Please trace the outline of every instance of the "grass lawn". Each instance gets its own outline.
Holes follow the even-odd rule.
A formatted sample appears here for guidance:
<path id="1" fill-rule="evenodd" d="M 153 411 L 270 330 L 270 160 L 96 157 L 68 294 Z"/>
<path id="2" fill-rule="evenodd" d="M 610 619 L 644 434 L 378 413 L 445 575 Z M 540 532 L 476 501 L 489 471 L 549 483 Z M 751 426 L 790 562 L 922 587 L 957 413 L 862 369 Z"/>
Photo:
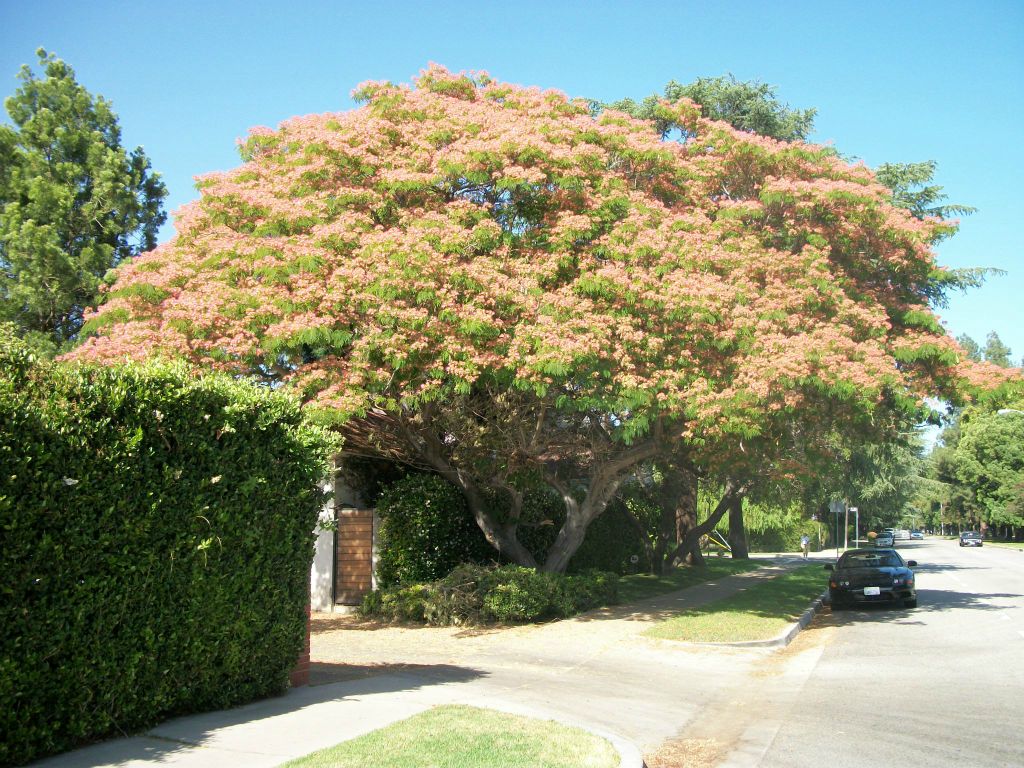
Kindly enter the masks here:
<path id="1" fill-rule="evenodd" d="M 682 612 L 677 616 L 659 623 L 643 634 L 656 638 L 694 642 L 733 642 L 769 639 L 777 634 L 806 610 L 813 599 L 820 595 L 827 587 L 827 576 L 821 564 L 800 567 L 796 570 L 755 585 L 740 593 L 702 608 Z"/>
<path id="2" fill-rule="evenodd" d="M 288 768 L 338 768 L 374 766 L 381 768 L 614 768 L 620 765 L 619 754 L 609 742 L 582 730 L 551 722 L 467 706 L 440 706 L 389 726 L 284 764 Z"/>
<path id="3" fill-rule="evenodd" d="M 734 560 L 730 558 L 705 557 L 706 567 L 684 566 L 674 569 L 668 574 L 661 576 L 645 574 L 637 574 L 620 577 L 619 590 L 619 602 L 624 604 L 645 598 L 674 591 L 718 578 L 759 568 L 764 563 L 754 560 Z"/>
<path id="4" fill-rule="evenodd" d="M 1009 542 L 989 541 L 985 541 L 984 546 L 991 546 L 1014 549 L 1024 550 L 1024 542 Z"/>

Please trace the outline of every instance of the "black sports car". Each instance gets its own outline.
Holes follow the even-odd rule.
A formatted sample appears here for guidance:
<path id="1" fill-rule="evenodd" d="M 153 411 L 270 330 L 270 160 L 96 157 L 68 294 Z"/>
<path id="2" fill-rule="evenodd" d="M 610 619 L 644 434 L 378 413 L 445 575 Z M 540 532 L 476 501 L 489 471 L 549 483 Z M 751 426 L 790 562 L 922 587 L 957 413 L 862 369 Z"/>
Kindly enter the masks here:
<path id="1" fill-rule="evenodd" d="M 983 547 L 983 538 L 981 533 L 976 531 L 964 531 L 960 534 L 959 541 L 959 547 L 972 546 Z"/>
<path id="2" fill-rule="evenodd" d="M 829 593 L 833 610 L 840 609 L 855 603 L 898 602 L 909 609 L 917 606 L 917 599 L 914 575 L 910 567 L 918 565 L 914 560 L 906 561 L 893 549 L 857 549 L 848 551 L 841 556 L 835 566 L 829 564 L 823 567 L 832 572 L 829 583 Z"/>

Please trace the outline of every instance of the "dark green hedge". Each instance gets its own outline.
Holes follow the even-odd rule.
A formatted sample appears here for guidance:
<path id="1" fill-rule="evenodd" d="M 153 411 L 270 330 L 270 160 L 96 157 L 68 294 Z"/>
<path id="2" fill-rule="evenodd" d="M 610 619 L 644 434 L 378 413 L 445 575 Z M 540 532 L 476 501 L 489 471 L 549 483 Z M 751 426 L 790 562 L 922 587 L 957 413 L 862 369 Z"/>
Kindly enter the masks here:
<path id="1" fill-rule="evenodd" d="M 465 562 L 483 563 L 496 559 L 497 553 L 486 540 L 482 532 L 469 512 L 463 494 L 440 476 L 432 474 L 411 474 L 389 486 L 381 493 L 376 509 L 379 516 L 377 580 L 383 586 L 431 581 L 443 577 L 459 564 Z"/>
<path id="2" fill-rule="evenodd" d="M 569 617 L 592 608 L 614 604 L 618 596 L 618 576 L 609 573 L 589 571 L 571 575 L 552 574 L 512 565 L 497 567 L 463 563 L 442 579 L 426 583 L 398 586 L 374 592 L 365 597 L 361 610 L 363 614 L 393 621 L 411 621 L 437 625 L 515 623 Z"/>
<path id="3" fill-rule="evenodd" d="M 20 763 L 88 741 L 145 727 L 168 715 L 226 707 L 283 690 L 303 644 L 315 520 L 325 499 L 320 487 L 334 443 L 326 433 L 305 423 L 294 400 L 220 375 L 193 379 L 180 367 L 161 365 L 100 368 L 34 363 L 9 332 L 0 330 L 0 671 L 0 764 Z"/>
<path id="4" fill-rule="evenodd" d="M 584 541 L 569 563 L 569 572 L 583 571 L 594 569 L 613 572 L 621 575 L 643 571 L 646 563 L 644 546 L 636 526 L 630 521 L 628 509 L 620 499 L 613 499 L 603 512 L 588 527 Z M 631 559 L 634 555 L 638 560 L 634 563 Z"/>

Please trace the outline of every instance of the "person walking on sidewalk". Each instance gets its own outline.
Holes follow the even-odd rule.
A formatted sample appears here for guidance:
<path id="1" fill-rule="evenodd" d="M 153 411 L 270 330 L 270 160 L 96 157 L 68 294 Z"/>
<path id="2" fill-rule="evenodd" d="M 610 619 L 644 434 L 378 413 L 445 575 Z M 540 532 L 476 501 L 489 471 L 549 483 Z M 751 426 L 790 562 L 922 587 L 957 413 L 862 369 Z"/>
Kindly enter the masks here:
<path id="1" fill-rule="evenodd" d="M 808 557 L 809 547 L 809 538 L 807 534 L 803 534 L 800 541 L 801 549 L 803 557 L 806 558 Z"/>

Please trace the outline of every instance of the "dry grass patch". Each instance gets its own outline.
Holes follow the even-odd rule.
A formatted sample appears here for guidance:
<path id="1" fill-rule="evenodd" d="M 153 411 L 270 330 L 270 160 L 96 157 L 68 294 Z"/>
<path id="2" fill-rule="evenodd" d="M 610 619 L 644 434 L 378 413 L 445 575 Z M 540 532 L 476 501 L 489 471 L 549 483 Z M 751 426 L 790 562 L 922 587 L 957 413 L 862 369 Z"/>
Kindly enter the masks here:
<path id="1" fill-rule="evenodd" d="M 713 739 L 676 739 L 665 742 L 654 754 L 643 756 L 648 768 L 712 768 L 720 763 L 726 755 L 725 746 Z"/>

